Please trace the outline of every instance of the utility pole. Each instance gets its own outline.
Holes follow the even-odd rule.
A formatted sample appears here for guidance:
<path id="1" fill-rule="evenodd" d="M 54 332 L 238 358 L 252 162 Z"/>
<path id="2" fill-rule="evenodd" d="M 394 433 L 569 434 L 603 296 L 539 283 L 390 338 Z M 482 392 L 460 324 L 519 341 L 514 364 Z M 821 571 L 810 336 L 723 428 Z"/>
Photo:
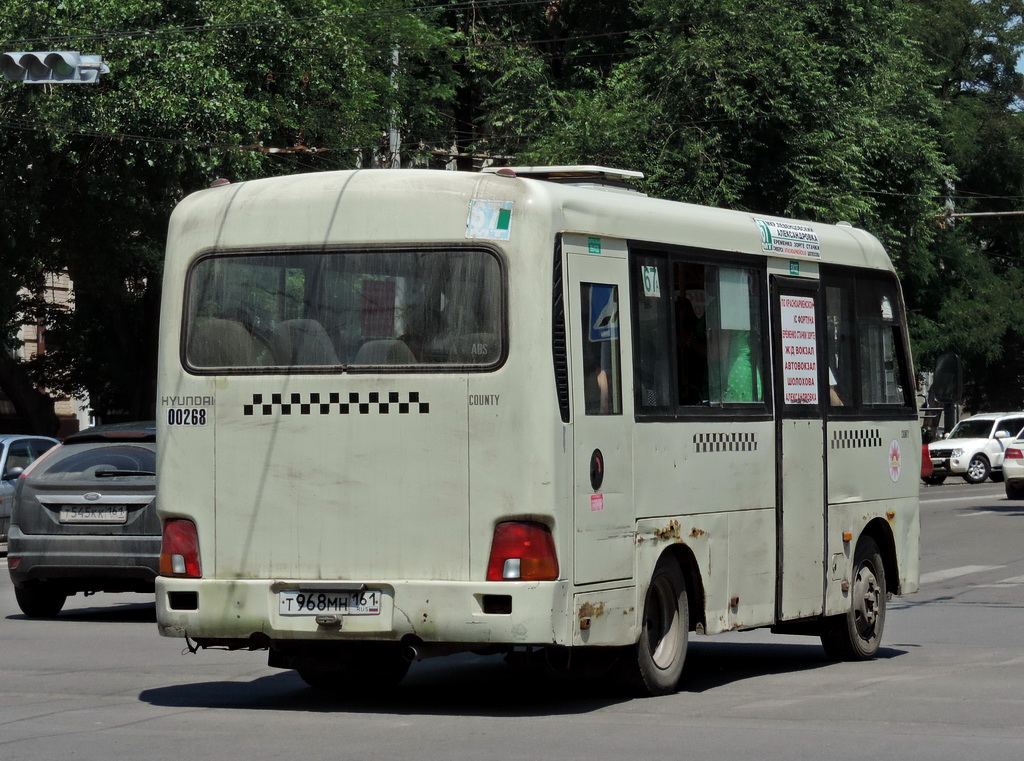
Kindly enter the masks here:
<path id="1" fill-rule="evenodd" d="M 390 116 L 391 118 L 391 125 L 389 131 L 389 168 L 401 168 L 400 148 L 401 146 L 401 135 L 398 126 L 398 116 L 397 106 L 392 108 Z M 391 83 L 397 97 L 399 87 L 397 78 L 399 63 L 399 50 L 397 46 L 393 49 L 392 56 L 392 60 Z"/>

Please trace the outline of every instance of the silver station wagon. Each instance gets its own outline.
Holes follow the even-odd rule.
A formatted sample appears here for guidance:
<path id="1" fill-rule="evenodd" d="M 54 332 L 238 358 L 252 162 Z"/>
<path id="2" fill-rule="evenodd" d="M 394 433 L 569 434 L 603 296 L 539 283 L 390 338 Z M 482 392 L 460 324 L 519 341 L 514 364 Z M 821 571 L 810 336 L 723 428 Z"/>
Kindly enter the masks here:
<path id="1" fill-rule="evenodd" d="M 59 614 L 68 596 L 81 592 L 152 592 L 158 570 L 160 546 L 160 524 L 155 512 L 155 424 L 151 422 L 95 427 L 72 435 L 41 458 L 18 479 L 9 535 L 8 566 L 19 606 L 26 616 L 49 617 Z"/>

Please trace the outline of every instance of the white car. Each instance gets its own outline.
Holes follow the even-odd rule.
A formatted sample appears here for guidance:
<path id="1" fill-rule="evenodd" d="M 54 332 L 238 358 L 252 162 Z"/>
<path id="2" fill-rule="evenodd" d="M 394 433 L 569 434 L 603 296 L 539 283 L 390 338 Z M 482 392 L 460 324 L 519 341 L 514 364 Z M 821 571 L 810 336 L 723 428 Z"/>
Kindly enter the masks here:
<path id="1" fill-rule="evenodd" d="M 1019 438 L 1008 444 L 1004 457 L 1003 464 L 1004 485 L 1007 499 L 1024 499 L 1024 438 Z"/>
<path id="2" fill-rule="evenodd" d="M 980 483 L 991 477 L 993 481 L 1002 481 L 1004 456 L 1008 444 L 1024 430 L 1024 412 L 1008 413 L 990 413 L 980 414 L 960 421 L 944 439 L 929 444 L 929 453 L 933 468 L 933 475 L 922 478 L 928 484 L 940 484 L 950 475 L 960 476 L 969 483 Z"/>

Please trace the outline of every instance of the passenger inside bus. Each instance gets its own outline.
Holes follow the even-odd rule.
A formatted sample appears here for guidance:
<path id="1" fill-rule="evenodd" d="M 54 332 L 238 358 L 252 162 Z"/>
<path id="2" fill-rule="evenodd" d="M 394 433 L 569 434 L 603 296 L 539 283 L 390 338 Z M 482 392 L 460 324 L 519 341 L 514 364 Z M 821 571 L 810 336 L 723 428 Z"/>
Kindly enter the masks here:
<path id="1" fill-rule="evenodd" d="M 747 402 L 760 401 L 762 384 L 759 364 L 754 362 L 754 353 L 751 346 L 752 336 L 750 330 L 727 331 L 723 330 L 720 340 L 725 361 L 723 365 L 725 385 L 722 394 L 722 400 L 728 402 Z"/>
<path id="2" fill-rule="evenodd" d="M 678 351 L 679 403 L 683 405 L 699 405 L 708 401 L 708 340 L 706 314 L 706 293 L 704 285 L 704 265 L 678 263 L 677 268 L 677 288 L 674 301 L 676 306 L 676 331 Z"/>
<path id="3" fill-rule="evenodd" d="M 763 380 L 761 376 L 759 319 L 760 312 L 758 282 L 749 270 L 729 267 L 720 267 L 714 269 L 718 295 L 715 313 L 717 328 L 714 337 L 716 362 L 711 363 L 710 372 L 718 387 L 712 391 L 711 402 L 754 402 L 763 400 Z"/>

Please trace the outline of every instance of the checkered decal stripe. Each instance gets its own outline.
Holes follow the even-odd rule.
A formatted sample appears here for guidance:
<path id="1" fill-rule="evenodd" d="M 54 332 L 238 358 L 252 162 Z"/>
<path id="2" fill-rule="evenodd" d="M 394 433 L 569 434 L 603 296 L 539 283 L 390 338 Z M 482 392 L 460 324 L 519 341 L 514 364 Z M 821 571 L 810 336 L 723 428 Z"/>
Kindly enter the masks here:
<path id="1" fill-rule="evenodd" d="M 337 414 L 346 415 L 391 414 L 429 414 L 429 403 L 421 401 L 419 392 L 408 392 L 404 394 L 397 392 L 372 392 L 365 394 L 332 392 L 327 394 L 313 393 L 306 395 L 294 393 L 253 394 L 252 403 L 243 405 L 243 413 L 247 416 L 260 415 L 265 416 L 278 415 L 326 415 Z"/>
<path id="2" fill-rule="evenodd" d="M 757 438 L 755 433 L 698 433 L 693 436 L 696 453 L 722 452 L 757 451 Z"/>
<path id="3" fill-rule="evenodd" d="M 880 433 L 880 429 L 863 429 L 861 430 L 848 430 L 834 431 L 831 441 L 831 449 L 841 449 L 864 448 L 883 447 L 883 442 Z"/>

